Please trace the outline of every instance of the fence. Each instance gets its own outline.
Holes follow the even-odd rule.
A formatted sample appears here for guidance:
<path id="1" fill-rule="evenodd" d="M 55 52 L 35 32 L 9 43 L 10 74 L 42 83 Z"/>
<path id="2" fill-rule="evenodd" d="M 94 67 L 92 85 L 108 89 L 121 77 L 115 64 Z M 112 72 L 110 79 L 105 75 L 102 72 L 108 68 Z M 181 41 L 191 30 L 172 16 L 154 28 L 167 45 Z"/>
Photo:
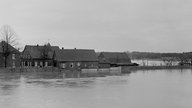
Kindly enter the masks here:
<path id="1" fill-rule="evenodd" d="M 81 69 L 81 73 L 94 73 L 92 74 L 98 73 L 98 69 Z"/>
<path id="2" fill-rule="evenodd" d="M 110 67 L 112 68 L 108 68 L 94 69 L 81 69 L 81 73 L 87 73 L 90 74 L 88 73 L 92 74 L 90 73 L 99 74 L 120 74 L 121 72 L 121 67 Z"/>

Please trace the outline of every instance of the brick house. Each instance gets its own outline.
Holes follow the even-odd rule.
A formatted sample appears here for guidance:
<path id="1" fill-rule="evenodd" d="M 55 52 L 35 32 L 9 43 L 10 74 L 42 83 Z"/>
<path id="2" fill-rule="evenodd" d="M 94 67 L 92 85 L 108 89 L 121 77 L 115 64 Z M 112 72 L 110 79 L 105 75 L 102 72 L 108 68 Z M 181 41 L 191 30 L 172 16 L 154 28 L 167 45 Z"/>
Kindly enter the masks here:
<path id="1" fill-rule="evenodd" d="M 102 68 L 116 67 L 119 66 L 129 66 L 133 65 L 131 62 L 131 60 L 127 54 L 123 52 L 101 52 L 98 57 L 99 61 L 99 67 Z"/>
<path id="2" fill-rule="evenodd" d="M 61 49 L 63 50 L 56 51 L 53 58 L 54 58 L 55 62 L 56 65 L 60 68 L 70 70 L 87 69 L 97 69 L 98 67 L 98 59 L 96 54 L 94 50 L 84 49 Z"/>
<path id="3" fill-rule="evenodd" d="M 20 52 L 15 48 L 9 44 L 5 43 L 7 42 L 2 41 L 1 43 L 0 41 L 0 67 L 6 67 L 10 68 L 11 66 L 11 68 L 20 67 Z M 5 63 L 5 57 L 3 56 L 5 53 L 5 46 L 8 50 L 9 54 L 7 58 L 7 63 Z"/>
<path id="4" fill-rule="evenodd" d="M 47 45 L 41 45 L 43 46 L 37 45 L 26 45 L 23 52 L 22 51 L 21 59 L 21 63 L 22 67 L 44 67 L 51 66 L 55 65 L 53 63 L 53 59 L 52 59 L 54 52 L 55 51 L 59 50 L 59 47 L 57 46 L 52 46 L 48 43 Z"/>

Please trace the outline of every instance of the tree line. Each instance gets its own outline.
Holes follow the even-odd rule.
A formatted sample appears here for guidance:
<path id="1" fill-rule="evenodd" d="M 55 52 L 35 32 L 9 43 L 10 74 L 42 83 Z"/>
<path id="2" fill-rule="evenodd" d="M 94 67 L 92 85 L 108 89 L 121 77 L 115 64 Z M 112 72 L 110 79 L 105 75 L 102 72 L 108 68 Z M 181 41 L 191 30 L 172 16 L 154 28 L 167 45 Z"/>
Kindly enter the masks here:
<path id="1" fill-rule="evenodd" d="M 149 52 L 141 52 L 135 51 L 133 52 L 127 52 L 127 53 L 130 57 L 132 59 L 161 59 L 163 57 L 178 57 L 182 56 L 182 53 L 163 53 Z"/>
<path id="2" fill-rule="evenodd" d="M 167 65 L 171 66 L 173 63 L 174 62 L 179 62 L 180 65 L 192 65 L 192 52 L 188 52 L 176 53 L 164 53 L 148 52 L 141 52 L 136 51 L 132 52 L 127 52 L 127 53 L 131 59 L 141 59 L 139 60 L 148 59 L 155 59 L 164 61 Z"/>

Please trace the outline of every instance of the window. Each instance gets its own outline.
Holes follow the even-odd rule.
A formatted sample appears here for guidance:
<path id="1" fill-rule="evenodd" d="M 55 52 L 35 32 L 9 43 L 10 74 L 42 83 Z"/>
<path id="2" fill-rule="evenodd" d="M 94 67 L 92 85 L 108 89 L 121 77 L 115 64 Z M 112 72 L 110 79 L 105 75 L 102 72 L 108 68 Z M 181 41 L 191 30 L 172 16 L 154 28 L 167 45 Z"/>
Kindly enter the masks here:
<path id="1" fill-rule="evenodd" d="M 64 63 L 62 63 L 61 66 L 61 68 L 66 68 L 66 64 Z"/>
<path id="2" fill-rule="evenodd" d="M 37 61 L 35 61 L 35 67 L 39 66 L 38 65 Z"/>
<path id="3" fill-rule="evenodd" d="M 22 68 L 24 65 L 24 63 L 22 61 L 21 64 Z"/>
<path id="4" fill-rule="evenodd" d="M 28 66 L 28 62 L 26 60 L 25 62 L 25 66 Z"/>
<path id="5" fill-rule="evenodd" d="M 15 60 L 15 54 L 12 54 L 12 59 Z"/>
<path id="6" fill-rule="evenodd" d="M 81 65 L 79 61 L 77 64 L 78 67 L 81 67 L 79 66 Z"/>
<path id="7" fill-rule="evenodd" d="M 43 62 L 40 62 L 40 67 L 44 66 L 43 65 Z"/>
<path id="8" fill-rule="evenodd" d="M 15 62 L 13 62 L 12 67 L 15 68 Z"/>
<path id="9" fill-rule="evenodd" d="M 27 66 L 30 66 L 30 62 L 29 61 Z"/>
<path id="10" fill-rule="evenodd" d="M 70 67 L 73 68 L 74 66 L 73 62 L 72 64 L 71 62 Z"/>
<path id="11" fill-rule="evenodd" d="M 48 65 L 48 62 L 45 62 L 45 67 L 49 66 Z"/>

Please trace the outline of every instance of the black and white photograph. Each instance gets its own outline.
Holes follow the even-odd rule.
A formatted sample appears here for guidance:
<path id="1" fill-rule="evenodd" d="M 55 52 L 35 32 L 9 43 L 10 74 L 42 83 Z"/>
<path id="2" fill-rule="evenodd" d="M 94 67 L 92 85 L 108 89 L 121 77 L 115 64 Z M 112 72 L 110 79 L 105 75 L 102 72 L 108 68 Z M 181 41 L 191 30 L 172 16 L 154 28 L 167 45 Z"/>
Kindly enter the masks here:
<path id="1" fill-rule="evenodd" d="M 192 108 L 192 0 L 0 0 L 0 108 Z"/>

